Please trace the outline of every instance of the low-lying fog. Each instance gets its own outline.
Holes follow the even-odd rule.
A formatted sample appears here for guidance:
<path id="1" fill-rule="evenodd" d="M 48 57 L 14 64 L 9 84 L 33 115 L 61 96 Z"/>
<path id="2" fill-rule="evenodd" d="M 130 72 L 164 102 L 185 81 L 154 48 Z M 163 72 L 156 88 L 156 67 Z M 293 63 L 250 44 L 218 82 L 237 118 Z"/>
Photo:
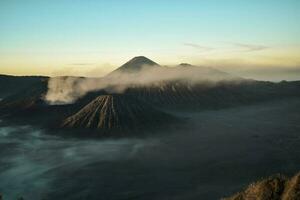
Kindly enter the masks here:
<path id="1" fill-rule="evenodd" d="M 244 107 L 184 114 L 191 119 L 181 130 L 168 131 L 146 139 L 92 140 L 69 139 L 46 135 L 43 130 L 39 130 L 29 126 L 17 127 L 7 126 L 1 121 L 0 136 L 0 190 L 5 200 L 12 200 L 22 195 L 25 200 L 60 199 L 80 200 L 85 199 L 103 199 L 107 200 L 116 199 L 184 199 L 198 199 L 215 200 L 238 191 L 251 182 L 265 176 L 280 172 L 290 175 L 300 170 L 300 99 L 268 103 Z"/>

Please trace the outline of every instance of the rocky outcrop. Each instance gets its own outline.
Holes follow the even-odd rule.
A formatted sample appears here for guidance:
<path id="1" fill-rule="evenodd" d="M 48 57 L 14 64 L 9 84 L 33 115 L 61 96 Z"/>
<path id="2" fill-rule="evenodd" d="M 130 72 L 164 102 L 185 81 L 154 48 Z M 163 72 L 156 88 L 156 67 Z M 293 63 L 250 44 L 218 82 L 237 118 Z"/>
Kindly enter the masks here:
<path id="1" fill-rule="evenodd" d="M 276 175 L 252 184 L 245 190 L 236 194 L 231 197 L 222 199 L 225 200 L 299 200 L 300 198 L 300 172 L 293 177 L 291 179 L 281 175 Z"/>

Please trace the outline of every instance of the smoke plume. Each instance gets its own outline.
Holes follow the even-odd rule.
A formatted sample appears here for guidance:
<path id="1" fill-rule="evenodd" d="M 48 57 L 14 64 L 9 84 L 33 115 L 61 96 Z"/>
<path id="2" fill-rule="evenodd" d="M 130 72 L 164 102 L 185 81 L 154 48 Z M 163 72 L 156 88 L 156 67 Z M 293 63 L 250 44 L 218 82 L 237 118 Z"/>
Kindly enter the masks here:
<path id="1" fill-rule="evenodd" d="M 111 93 L 122 93 L 129 87 L 138 86 L 142 87 L 152 85 L 158 86 L 163 83 L 173 81 L 184 81 L 193 84 L 205 81 L 214 83 L 215 82 L 226 79 L 232 79 L 233 77 L 226 73 L 207 67 L 197 67 L 186 64 L 181 64 L 180 66 L 172 67 L 157 67 L 153 68 L 144 66 L 141 70 L 134 72 L 129 72 L 115 71 L 102 78 L 65 77 L 54 77 L 49 79 L 48 86 L 48 90 L 45 99 L 49 104 L 65 104 L 72 103 L 82 96 L 91 91 L 105 90 Z"/>

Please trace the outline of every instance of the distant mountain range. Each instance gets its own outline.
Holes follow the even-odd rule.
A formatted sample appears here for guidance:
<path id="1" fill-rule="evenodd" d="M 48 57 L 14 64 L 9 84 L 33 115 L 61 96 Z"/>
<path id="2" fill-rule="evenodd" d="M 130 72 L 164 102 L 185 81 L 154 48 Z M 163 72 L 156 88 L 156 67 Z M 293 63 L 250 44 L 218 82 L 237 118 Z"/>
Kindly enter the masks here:
<path id="1" fill-rule="evenodd" d="M 48 83 L 51 78 L 47 77 L 33 76 L 21 77 L 0 75 L 0 114 L 4 119 L 17 120 L 23 123 L 33 123 L 52 128 L 64 129 L 91 130 L 100 136 L 112 133 L 126 135 L 134 130 L 139 131 L 151 128 L 159 129 L 160 127 L 180 121 L 173 113 L 179 111 L 192 111 L 196 112 L 206 109 L 217 109 L 285 98 L 300 97 L 300 81 L 288 82 L 284 81 L 277 83 L 251 80 L 233 76 L 224 72 L 212 68 L 189 65 L 185 63 L 171 67 L 161 66 L 155 62 L 143 56 L 134 58 L 106 76 L 95 80 L 108 84 L 105 88 L 97 88 L 97 81 L 95 89 L 86 92 L 71 104 L 51 105 L 45 99 L 48 89 Z M 116 87 L 124 87 L 121 92 L 113 89 Z M 82 77 L 78 80 L 92 80 Z M 88 131 L 83 131 L 86 135 Z"/>

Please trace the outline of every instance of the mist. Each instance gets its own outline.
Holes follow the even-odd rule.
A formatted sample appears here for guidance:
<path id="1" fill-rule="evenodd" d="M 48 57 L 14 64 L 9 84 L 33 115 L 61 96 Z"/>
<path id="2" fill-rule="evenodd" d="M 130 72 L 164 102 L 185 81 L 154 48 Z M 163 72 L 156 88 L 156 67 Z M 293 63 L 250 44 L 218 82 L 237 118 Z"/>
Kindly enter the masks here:
<path id="1" fill-rule="evenodd" d="M 0 164 L 0 192 L 4 195 L 5 199 L 15 199 L 19 196 L 24 196 L 28 199 L 41 199 L 45 197 L 44 195 L 51 192 L 54 188 L 53 183 L 58 177 L 62 170 L 70 170 L 72 171 L 79 170 L 95 162 L 121 162 L 129 159 L 135 156 L 137 152 L 149 145 L 154 146 L 158 144 L 158 141 L 149 139 L 149 140 L 134 139 L 106 140 L 102 141 L 92 140 L 66 139 L 56 136 L 46 135 L 44 130 L 39 129 L 29 126 L 2 126 L 0 129 L 0 139 L 1 155 Z"/>
<path id="2" fill-rule="evenodd" d="M 0 123 L 0 191 L 6 199 L 15 199 L 19 196 L 23 196 L 25 200 L 58 199 L 108 199 L 112 200 L 123 199 L 170 199 L 187 200 L 200 199 L 214 200 L 229 195 L 242 189 L 251 182 L 275 173 L 292 174 L 296 173 L 299 169 L 300 140 L 299 135 L 300 103 L 299 99 L 284 100 L 242 107 L 196 113 L 173 113 L 189 120 L 186 124 L 165 130 L 161 130 L 144 138 L 93 140 L 86 140 L 54 136 L 41 129 L 30 126 L 13 126 Z"/>
<path id="3" fill-rule="evenodd" d="M 102 78 L 67 77 L 54 77 L 49 79 L 48 86 L 48 90 L 44 100 L 50 104 L 65 104 L 72 103 L 90 91 L 105 90 L 111 93 L 122 93 L 129 87 L 140 87 L 153 85 L 161 87 L 164 82 L 175 81 L 185 81 L 186 83 L 191 85 L 204 83 L 212 86 L 222 80 L 238 80 L 238 78 L 214 69 L 206 67 L 183 66 L 178 67 L 157 67 L 153 68 L 145 66 L 144 65 L 140 71 L 134 73 L 118 71 L 115 71 Z"/>

